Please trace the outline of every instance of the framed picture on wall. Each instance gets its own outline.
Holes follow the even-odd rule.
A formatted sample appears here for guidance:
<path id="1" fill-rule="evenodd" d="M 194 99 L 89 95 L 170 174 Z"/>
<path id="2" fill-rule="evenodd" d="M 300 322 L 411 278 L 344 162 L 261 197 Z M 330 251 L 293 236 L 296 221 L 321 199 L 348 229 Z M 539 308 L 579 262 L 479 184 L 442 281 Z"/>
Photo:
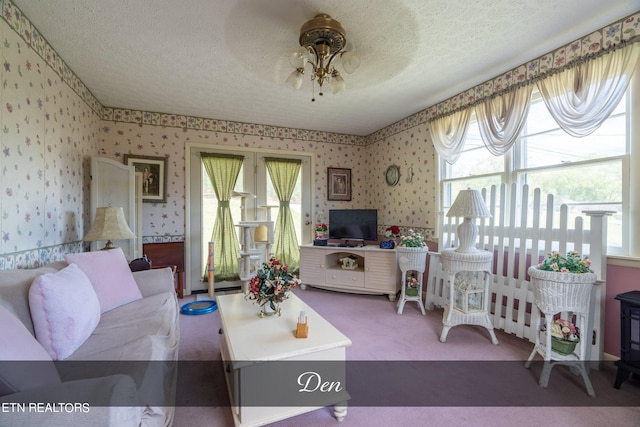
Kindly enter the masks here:
<path id="1" fill-rule="evenodd" d="M 329 201 L 351 201 L 351 169 L 339 168 L 328 168 L 328 177 L 327 181 L 328 189 L 327 193 Z"/>
<path id="2" fill-rule="evenodd" d="M 141 172 L 143 181 L 143 202 L 156 203 L 166 203 L 167 160 L 167 157 L 158 157 L 124 154 L 124 161 L 125 164 L 134 166 L 136 172 Z"/>

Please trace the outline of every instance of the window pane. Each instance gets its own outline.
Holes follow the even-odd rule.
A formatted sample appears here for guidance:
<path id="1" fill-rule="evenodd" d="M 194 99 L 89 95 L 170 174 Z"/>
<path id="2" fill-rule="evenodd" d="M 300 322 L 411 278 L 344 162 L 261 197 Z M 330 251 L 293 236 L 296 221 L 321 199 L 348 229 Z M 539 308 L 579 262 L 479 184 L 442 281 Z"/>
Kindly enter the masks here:
<path id="1" fill-rule="evenodd" d="M 486 189 L 488 195 L 492 184 L 499 188 L 500 187 L 501 179 L 500 175 L 495 175 L 491 176 L 486 176 L 479 178 L 470 177 L 465 179 L 446 181 L 443 186 L 443 209 L 446 213 L 460 191 L 470 188 L 479 190 Z"/>
<path id="2" fill-rule="evenodd" d="M 525 135 L 522 139 L 524 156 L 523 161 L 523 167 L 528 168 L 546 166 L 621 155 L 626 154 L 626 118 L 624 114 L 612 116 L 604 122 L 600 128 L 590 135 L 580 138 L 572 137 L 562 130 L 551 117 L 543 102 L 537 102 L 530 110 L 525 131 Z M 621 102 L 618 108 L 619 111 L 621 107 L 627 103 Z"/>
<path id="3" fill-rule="evenodd" d="M 457 178 L 475 175 L 480 175 L 489 173 L 493 173 L 497 171 L 501 172 L 504 167 L 504 158 L 501 156 L 493 156 L 486 148 L 480 136 L 477 122 L 474 121 L 470 123 L 463 151 L 455 164 L 451 165 L 451 178 Z"/>
<path id="4" fill-rule="evenodd" d="M 520 175 L 523 183 L 530 184 L 530 198 L 533 199 L 533 189 L 540 188 L 542 195 L 550 194 L 554 195 L 554 205 L 558 210 L 561 204 L 567 204 L 570 222 L 572 225 L 576 216 L 583 216 L 586 222 L 589 218 L 582 214 L 583 210 L 608 210 L 618 212 L 607 219 L 608 233 L 607 239 L 610 246 L 622 247 L 622 167 L 620 160 L 594 163 L 586 165 L 524 173 Z M 554 214 L 554 221 L 557 221 L 558 213 Z"/>

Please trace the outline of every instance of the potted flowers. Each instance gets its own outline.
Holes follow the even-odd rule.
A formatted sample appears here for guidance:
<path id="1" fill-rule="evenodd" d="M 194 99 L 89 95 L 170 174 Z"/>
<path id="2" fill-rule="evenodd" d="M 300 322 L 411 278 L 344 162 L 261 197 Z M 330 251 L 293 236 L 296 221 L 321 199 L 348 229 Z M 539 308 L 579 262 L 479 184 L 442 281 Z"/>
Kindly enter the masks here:
<path id="1" fill-rule="evenodd" d="M 559 252 L 555 251 L 548 254 L 546 258 L 536 267 L 540 270 L 564 273 L 573 273 L 577 274 L 592 273 L 590 268 L 591 262 L 587 257 L 581 258 L 577 251 L 569 251 L 565 256 Z"/>
<path id="2" fill-rule="evenodd" d="M 570 251 L 565 255 L 559 252 L 555 251 L 548 254 L 542 262 L 535 266 L 531 266 L 528 270 L 534 284 L 538 281 L 542 281 L 562 283 L 577 283 L 590 284 L 595 282 L 596 276 L 590 268 L 591 262 L 585 255 L 582 259 L 577 251 Z"/>
<path id="3" fill-rule="evenodd" d="M 425 236 L 417 232 L 412 229 L 409 229 L 406 234 L 402 234 L 400 237 L 400 242 L 398 246 L 408 248 L 421 248 L 426 247 Z"/>
<path id="4" fill-rule="evenodd" d="M 327 234 L 328 226 L 324 223 L 317 223 L 314 228 L 315 234 L 315 239 L 325 239 Z"/>
<path id="5" fill-rule="evenodd" d="M 268 262 L 264 263 L 253 278 L 249 281 L 249 288 L 244 298 L 250 300 L 259 305 L 261 309 L 260 316 L 268 316 L 276 314 L 280 315 L 280 303 L 288 298 L 290 290 L 301 283 L 300 279 L 288 271 L 288 266 L 282 264 L 277 258 L 271 257 Z"/>
<path id="6" fill-rule="evenodd" d="M 570 321 L 562 319 L 556 319 L 551 323 L 552 350 L 563 355 L 568 355 L 573 353 L 576 345 L 580 340 L 580 336 L 579 329 Z"/>
<path id="7" fill-rule="evenodd" d="M 399 236 L 400 234 L 400 229 L 398 226 L 394 225 L 393 226 L 387 227 L 385 231 L 385 237 L 390 238 L 395 238 Z"/>
<path id="8" fill-rule="evenodd" d="M 591 286 L 596 280 L 596 275 L 590 268 L 591 263 L 587 257 L 582 257 L 575 251 L 570 251 L 565 255 L 556 251 L 548 254 L 542 262 L 529 268 L 528 272 L 532 282 L 535 302 L 539 310 L 548 318 L 562 312 L 584 313 L 588 310 L 591 294 Z M 556 319 L 550 323 L 551 331 L 551 346 L 553 351 L 560 354 L 567 355 L 572 354 L 580 337 L 578 329 L 573 323 L 562 319 Z"/>
<path id="9" fill-rule="evenodd" d="M 419 292 L 418 288 L 419 282 L 417 278 L 411 273 L 409 273 L 406 282 L 406 287 L 405 292 L 408 297 L 414 297 L 418 296 L 418 292 Z"/>
<path id="10" fill-rule="evenodd" d="M 386 228 L 384 235 L 389 239 L 385 241 L 381 241 L 380 247 L 386 249 L 394 249 L 397 243 L 397 239 L 400 234 L 400 228 L 395 225 Z"/>
<path id="11" fill-rule="evenodd" d="M 406 271 L 413 270 L 424 273 L 426 265 L 426 255 L 428 251 L 424 236 L 412 229 L 408 229 L 406 233 L 400 236 L 400 242 L 396 249 L 399 254 L 399 259 L 400 267 Z"/>

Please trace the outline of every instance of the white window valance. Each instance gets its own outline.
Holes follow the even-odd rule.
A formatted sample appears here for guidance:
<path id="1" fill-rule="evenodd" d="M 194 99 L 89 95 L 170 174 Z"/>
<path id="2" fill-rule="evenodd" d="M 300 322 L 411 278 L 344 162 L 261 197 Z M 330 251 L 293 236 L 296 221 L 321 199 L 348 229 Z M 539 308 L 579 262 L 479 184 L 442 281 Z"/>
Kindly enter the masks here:
<path id="1" fill-rule="evenodd" d="M 444 159 L 451 164 L 456 162 L 463 148 L 469 124 L 471 113 L 471 108 L 461 110 L 452 114 L 436 119 L 430 123 L 430 132 L 434 146 L 440 157 Z"/>
<path id="2" fill-rule="evenodd" d="M 583 59 L 571 67 L 567 67 L 556 73 L 551 73 L 537 81 L 538 88 L 551 115 L 563 130 L 574 137 L 581 137 L 591 134 L 606 120 L 625 94 L 629 82 L 640 60 L 640 43 L 631 43 L 625 46 L 590 59 Z M 531 98 L 532 84 L 515 86 L 511 89 L 450 114 L 435 119 L 430 122 L 430 132 L 434 146 L 439 155 L 451 164 L 457 160 L 464 146 L 464 141 L 468 128 L 471 112 L 475 111 L 481 137 L 488 150 L 495 155 L 504 155 L 516 140 L 526 120 Z"/>
<path id="3" fill-rule="evenodd" d="M 640 43 L 634 43 L 624 48 L 619 49 L 589 61 L 582 62 L 576 66 L 538 81 L 537 85 L 543 99 L 551 115 L 563 130 L 574 137 L 582 137 L 591 134 L 607 119 L 623 97 L 640 56 Z"/>
<path id="4" fill-rule="evenodd" d="M 475 111 L 481 137 L 486 147 L 492 154 L 497 156 L 505 154 L 515 142 L 526 121 L 530 103 L 530 99 L 533 85 L 525 85 L 503 95 L 488 99 L 475 106 Z"/>

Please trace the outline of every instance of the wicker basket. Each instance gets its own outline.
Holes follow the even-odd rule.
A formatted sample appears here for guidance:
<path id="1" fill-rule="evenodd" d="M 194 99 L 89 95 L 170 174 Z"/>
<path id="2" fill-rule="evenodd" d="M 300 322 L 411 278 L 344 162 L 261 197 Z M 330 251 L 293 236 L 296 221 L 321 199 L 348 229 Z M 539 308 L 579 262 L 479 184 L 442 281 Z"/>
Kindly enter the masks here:
<path id="1" fill-rule="evenodd" d="M 537 306 L 544 313 L 556 313 L 564 311 L 581 312 L 588 310 L 591 292 L 591 287 L 596 280 L 597 276 L 593 273 L 564 273 L 540 270 L 536 266 L 532 266 L 527 270 L 532 280 L 534 298 Z"/>
<path id="2" fill-rule="evenodd" d="M 395 247 L 398 254 L 398 260 L 400 268 L 405 271 L 413 270 L 419 272 L 424 272 L 426 267 L 426 262 L 428 250 L 428 247 L 425 246 L 421 247 Z"/>

